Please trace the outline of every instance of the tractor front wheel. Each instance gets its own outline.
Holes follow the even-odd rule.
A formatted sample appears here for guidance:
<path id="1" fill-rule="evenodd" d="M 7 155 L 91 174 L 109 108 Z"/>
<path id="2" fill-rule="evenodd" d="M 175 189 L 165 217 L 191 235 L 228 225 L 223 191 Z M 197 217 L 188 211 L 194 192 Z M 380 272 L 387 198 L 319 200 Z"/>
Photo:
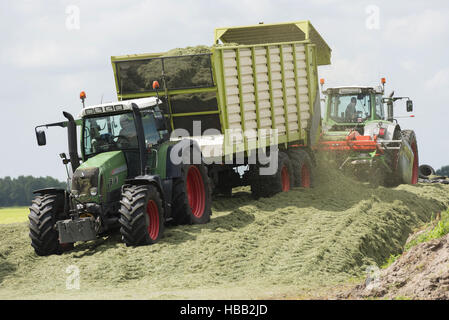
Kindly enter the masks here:
<path id="1" fill-rule="evenodd" d="M 46 194 L 48 195 L 36 196 L 34 199 L 30 208 L 29 221 L 29 235 L 31 239 L 31 244 L 37 255 L 44 256 L 62 253 L 66 247 L 60 244 L 58 238 L 59 236 L 55 226 L 57 219 L 57 215 L 61 213 L 64 209 L 64 201 L 62 197 L 58 195 Z M 74 246 L 69 244 L 68 247 Z"/>
<path id="2" fill-rule="evenodd" d="M 121 201 L 119 225 L 120 223 L 120 231 L 123 240 L 127 246 L 133 246 L 146 245 L 156 243 L 162 237 L 164 229 L 164 211 L 160 194 L 155 185 L 141 185 L 139 186 L 128 186 L 124 188 Z"/>
<path id="3" fill-rule="evenodd" d="M 402 139 L 408 142 L 413 152 L 412 174 L 411 180 L 411 184 L 415 184 L 418 183 L 419 173 L 419 164 L 418 149 L 416 136 L 413 130 L 404 130 L 400 133 L 402 133 Z"/>

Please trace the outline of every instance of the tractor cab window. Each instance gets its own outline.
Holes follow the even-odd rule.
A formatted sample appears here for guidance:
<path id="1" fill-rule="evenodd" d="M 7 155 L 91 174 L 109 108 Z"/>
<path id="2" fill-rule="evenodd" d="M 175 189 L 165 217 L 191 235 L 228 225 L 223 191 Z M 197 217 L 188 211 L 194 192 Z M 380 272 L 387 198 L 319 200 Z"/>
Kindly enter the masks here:
<path id="1" fill-rule="evenodd" d="M 378 94 L 375 97 L 375 119 L 378 120 L 385 120 L 384 105 L 382 102 L 382 95 Z"/>
<path id="2" fill-rule="evenodd" d="M 85 156 L 88 156 L 104 152 L 118 150 L 137 149 L 138 147 L 137 135 L 134 120 L 132 113 L 124 113 L 126 114 L 106 115 L 86 118 L 84 121 L 83 141 L 83 145 Z"/>
<path id="3" fill-rule="evenodd" d="M 160 136 L 157 128 L 155 118 L 153 112 L 149 111 L 143 111 L 142 114 L 142 121 L 144 132 L 145 138 L 145 142 L 146 146 L 153 145 L 157 144 L 160 140 Z"/>
<path id="4" fill-rule="evenodd" d="M 371 100 L 369 94 L 335 94 L 331 96 L 330 105 L 330 113 L 329 115 L 331 119 L 339 123 L 353 123 L 362 122 L 370 118 L 371 114 Z"/>

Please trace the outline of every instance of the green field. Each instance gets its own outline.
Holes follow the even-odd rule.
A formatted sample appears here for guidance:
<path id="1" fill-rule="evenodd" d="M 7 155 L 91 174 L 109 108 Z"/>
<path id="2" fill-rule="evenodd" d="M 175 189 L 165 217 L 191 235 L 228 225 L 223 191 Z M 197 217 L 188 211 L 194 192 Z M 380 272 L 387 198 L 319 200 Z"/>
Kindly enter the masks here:
<path id="1" fill-rule="evenodd" d="M 0 299 L 130 299 L 217 299 L 304 298 L 325 296 L 328 290 L 357 281 L 366 276 L 367 266 L 383 265 L 391 255 L 401 253 L 409 234 L 416 228 L 431 220 L 435 214 L 449 207 L 449 186 L 432 184 L 402 185 L 396 188 L 375 188 L 334 174 L 318 176 L 315 189 L 300 188 L 268 198 L 253 201 L 246 187 L 235 191 L 231 199 L 222 197 L 214 199 L 212 220 L 208 224 L 168 227 L 160 242 L 152 246 L 127 247 L 122 243 L 119 234 L 84 243 L 77 243 L 73 251 L 47 257 L 37 257 L 30 245 L 27 223 L 0 225 Z M 80 272 L 80 289 L 67 290 L 66 283 L 74 265 Z"/>
<path id="2" fill-rule="evenodd" d="M 29 211 L 28 207 L 12 207 L 10 208 L 0 208 L 0 224 L 5 224 L 18 223 L 28 221 L 28 217 Z"/>

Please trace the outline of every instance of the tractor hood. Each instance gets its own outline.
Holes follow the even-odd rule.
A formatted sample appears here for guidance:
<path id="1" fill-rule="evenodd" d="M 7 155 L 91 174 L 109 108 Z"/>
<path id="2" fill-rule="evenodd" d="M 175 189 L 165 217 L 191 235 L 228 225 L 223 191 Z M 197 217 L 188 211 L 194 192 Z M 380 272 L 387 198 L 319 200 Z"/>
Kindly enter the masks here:
<path id="1" fill-rule="evenodd" d="M 122 151 L 112 151 L 99 154 L 89 159 L 80 165 L 75 172 L 72 179 L 72 194 L 82 202 L 100 202 L 100 197 L 107 201 L 112 191 L 120 188 L 127 176 L 127 167 L 125 157 Z"/>

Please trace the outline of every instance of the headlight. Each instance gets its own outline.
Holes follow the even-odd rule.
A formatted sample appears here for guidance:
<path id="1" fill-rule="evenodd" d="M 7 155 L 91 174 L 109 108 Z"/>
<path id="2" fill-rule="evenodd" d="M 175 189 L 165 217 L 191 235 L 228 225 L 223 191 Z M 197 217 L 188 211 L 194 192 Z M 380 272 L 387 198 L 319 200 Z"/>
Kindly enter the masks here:
<path id="1" fill-rule="evenodd" d="M 98 189 L 95 187 L 94 187 L 90 189 L 90 192 L 91 196 L 96 196 L 98 193 Z"/>

